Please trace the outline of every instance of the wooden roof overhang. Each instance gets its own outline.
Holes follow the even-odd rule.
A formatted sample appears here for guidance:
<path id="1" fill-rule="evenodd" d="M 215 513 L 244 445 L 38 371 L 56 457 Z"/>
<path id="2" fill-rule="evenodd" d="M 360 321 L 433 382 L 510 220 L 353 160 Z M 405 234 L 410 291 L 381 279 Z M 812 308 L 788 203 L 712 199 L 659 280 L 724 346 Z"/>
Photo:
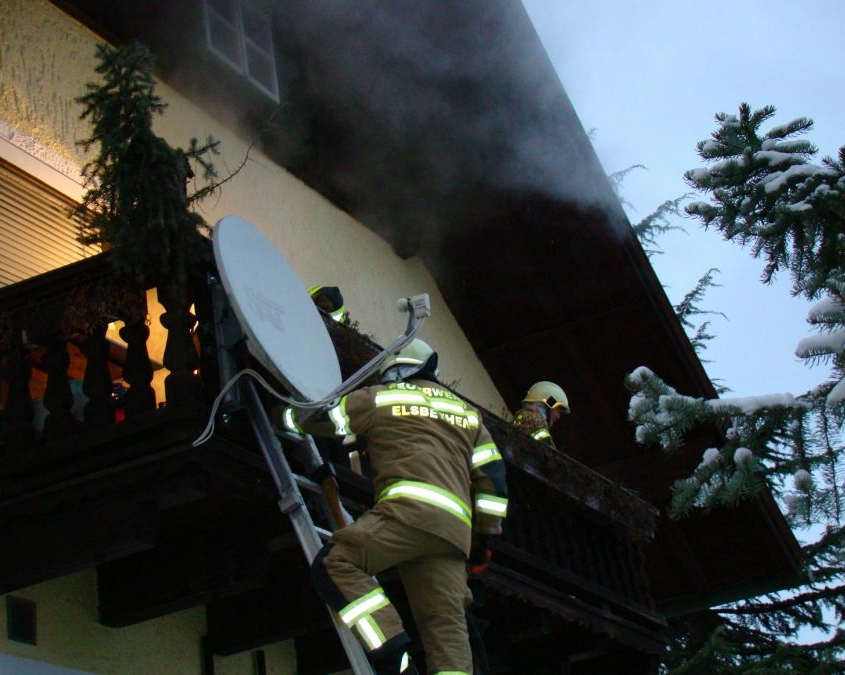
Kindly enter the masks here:
<path id="1" fill-rule="evenodd" d="M 508 0 L 471 0 L 459 3 L 406 4 L 360 0 L 351 12 L 320 13 L 306 0 L 260 3 L 274 16 L 285 104 L 280 110 L 251 93 L 233 74 L 216 65 L 202 49 L 201 23 L 194 3 L 137 2 L 117 12 L 108 0 L 55 0 L 115 42 L 137 37 L 154 46 L 164 79 L 227 122 L 235 111 L 252 139 L 260 132 L 261 149 L 392 244 L 398 255 L 421 257 L 505 400 L 513 408 L 530 382 L 548 378 L 564 385 L 574 412 L 555 432 L 557 442 L 576 459 L 632 489 L 661 509 L 666 505 L 670 485 L 697 464 L 703 449 L 718 440 L 717 430 L 704 430 L 673 456 L 637 446 L 627 419 L 628 395 L 622 384 L 626 373 L 645 364 L 685 395 L 713 397 L 715 391 L 682 329 L 611 188 L 580 123 L 522 5 Z M 646 551 L 655 597 L 667 610 L 694 607 L 789 583 L 799 570 L 799 547 L 770 496 L 764 494 L 731 511 L 701 514 L 675 523 L 662 517 L 657 537 Z"/>

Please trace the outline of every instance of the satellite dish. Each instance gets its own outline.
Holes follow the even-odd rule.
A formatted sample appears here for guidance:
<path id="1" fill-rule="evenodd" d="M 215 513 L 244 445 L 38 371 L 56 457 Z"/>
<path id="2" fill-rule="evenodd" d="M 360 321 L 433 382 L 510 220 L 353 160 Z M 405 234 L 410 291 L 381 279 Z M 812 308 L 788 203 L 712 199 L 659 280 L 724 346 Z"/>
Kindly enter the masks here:
<path id="1" fill-rule="evenodd" d="M 320 313 L 300 280 L 280 251 L 252 224 L 236 216 L 226 216 L 216 224 L 213 235 L 213 249 L 220 278 L 234 312 L 247 336 L 247 346 L 252 355 L 298 399 L 314 401 L 323 399 L 341 384 L 341 375 L 336 353 Z"/>

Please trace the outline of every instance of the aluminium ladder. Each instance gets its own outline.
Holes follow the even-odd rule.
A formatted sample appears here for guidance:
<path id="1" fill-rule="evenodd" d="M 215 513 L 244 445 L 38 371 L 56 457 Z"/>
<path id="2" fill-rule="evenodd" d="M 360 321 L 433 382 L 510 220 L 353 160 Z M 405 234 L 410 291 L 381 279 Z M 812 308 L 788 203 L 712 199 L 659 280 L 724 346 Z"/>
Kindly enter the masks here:
<path id="1" fill-rule="evenodd" d="M 279 436 L 269 419 L 253 382 L 246 379 L 237 390 L 230 391 L 223 400 L 230 408 L 241 407 L 246 410 L 250 424 L 280 495 L 279 508 L 289 518 L 308 563 L 312 562 L 330 533 L 315 525 L 299 487 L 310 490 L 319 496 L 321 505 L 326 509 L 329 522 L 336 528 L 344 525 L 337 520 L 344 517 L 340 503 L 330 504 L 318 484 L 293 472 L 285 456 Z M 238 364 L 233 350 L 245 337 L 230 306 L 225 291 L 217 279 L 210 279 L 220 382 L 226 382 L 236 375 Z M 327 606 L 330 615 L 354 675 L 374 675 L 362 645 L 347 626 L 342 623 L 336 613 Z M 281 437 L 290 442 L 307 468 L 316 468 L 323 464 L 312 438 L 282 433 Z"/>

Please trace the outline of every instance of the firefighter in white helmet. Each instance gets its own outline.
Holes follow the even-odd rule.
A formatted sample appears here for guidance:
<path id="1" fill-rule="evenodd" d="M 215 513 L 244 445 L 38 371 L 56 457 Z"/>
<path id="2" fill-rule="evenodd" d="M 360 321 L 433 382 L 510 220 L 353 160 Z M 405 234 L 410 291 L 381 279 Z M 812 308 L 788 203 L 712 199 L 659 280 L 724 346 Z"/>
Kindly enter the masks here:
<path id="1" fill-rule="evenodd" d="M 341 398 L 335 407 L 299 425 L 293 408 L 286 409 L 284 417 L 287 429 L 309 433 L 365 436 L 373 468 L 376 505 L 353 523 L 335 532 L 312 563 L 312 581 L 319 594 L 361 640 L 378 675 L 417 673 L 404 652 L 409 641 L 399 615 L 373 576 L 392 566 L 398 569 L 424 649 L 428 673 L 472 674 L 472 660 L 465 614 L 472 597 L 467 585 L 467 567 L 478 573 L 489 563 L 489 538 L 499 535 L 507 504 L 505 464 L 481 419 L 479 411 L 437 381 L 437 355 L 424 341 L 415 339 L 405 348 L 387 358 L 380 369 L 382 384 L 361 388 Z"/>
<path id="2" fill-rule="evenodd" d="M 521 407 L 515 414 L 512 422 L 515 428 L 552 447 L 556 447 L 550 432 L 551 427 L 559 420 L 561 416 L 571 414 L 567 396 L 561 387 L 553 382 L 545 381 L 539 381 L 532 385 L 523 398 Z"/>

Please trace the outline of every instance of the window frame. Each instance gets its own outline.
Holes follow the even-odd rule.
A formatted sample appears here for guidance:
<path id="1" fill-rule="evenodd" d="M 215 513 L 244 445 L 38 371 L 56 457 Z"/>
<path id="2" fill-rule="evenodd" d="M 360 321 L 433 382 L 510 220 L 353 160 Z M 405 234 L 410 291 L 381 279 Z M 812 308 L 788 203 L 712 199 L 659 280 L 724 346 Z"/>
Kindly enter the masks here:
<path id="1" fill-rule="evenodd" d="M 251 0 L 224 0 L 232 11 L 233 21 L 219 12 L 212 4 L 214 0 L 202 0 L 203 22 L 207 48 L 213 55 L 245 78 L 255 87 L 278 103 L 280 100 L 278 74 L 271 16 L 262 10 Z M 231 54 L 232 50 L 225 51 L 221 49 L 220 36 L 215 37 L 215 26 L 230 34 L 229 39 L 235 41 L 235 50 L 239 62 L 234 61 Z M 256 24 L 267 33 L 264 37 L 269 44 L 269 49 L 258 42 L 247 31 L 246 26 Z M 253 62 L 257 56 L 263 63 L 270 77 L 270 82 L 263 81 L 256 76 L 256 68 L 250 69 L 251 57 Z M 245 15 L 249 18 L 249 22 L 245 21 Z"/>

